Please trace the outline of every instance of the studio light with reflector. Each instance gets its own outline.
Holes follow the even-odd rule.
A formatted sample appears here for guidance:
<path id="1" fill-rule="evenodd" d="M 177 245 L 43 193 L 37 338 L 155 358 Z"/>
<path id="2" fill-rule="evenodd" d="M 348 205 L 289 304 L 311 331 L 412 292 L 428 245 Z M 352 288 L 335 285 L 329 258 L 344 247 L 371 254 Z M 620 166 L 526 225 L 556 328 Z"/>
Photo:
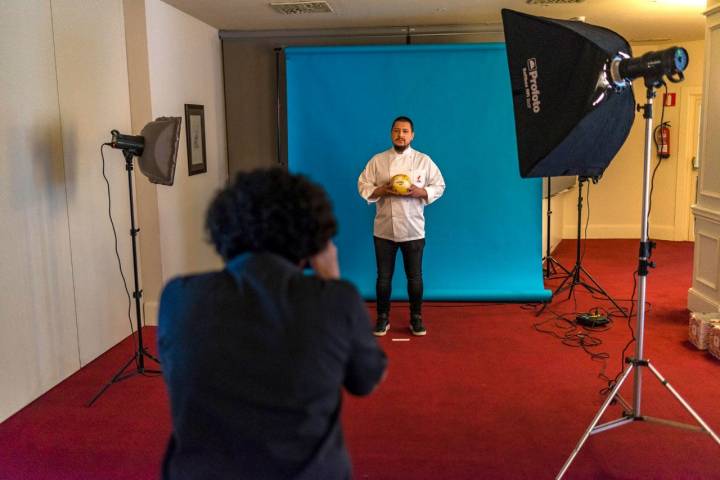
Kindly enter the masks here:
<path id="1" fill-rule="evenodd" d="M 136 237 L 140 230 L 136 228 L 134 210 L 133 181 L 133 159 L 137 157 L 140 170 L 152 183 L 173 186 L 181 125 L 181 117 L 161 117 L 146 124 L 139 135 L 122 134 L 116 130 L 111 131 L 112 140 L 102 145 L 123 151 L 128 180 L 133 267 L 134 279 L 134 290 L 132 295 L 135 301 L 137 343 L 134 354 L 127 362 L 100 390 L 86 405 L 90 406 L 112 385 L 135 375 L 159 375 L 161 371 L 145 368 L 145 358 L 147 358 L 159 364 L 159 360 L 147 351 L 143 343 L 142 330 L 141 303 L 142 291 L 139 287 L 139 280 Z M 125 372 L 134 363 L 136 369 Z"/>
<path id="2" fill-rule="evenodd" d="M 653 422 L 706 433 L 720 446 L 720 439 L 714 432 L 644 356 L 643 350 L 647 276 L 654 263 L 649 260 L 655 243 L 648 241 L 648 228 L 653 107 L 655 89 L 667 82 L 681 82 L 689 60 L 687 51 L 681 47 L 674 47 L 633 58 L 629 43 L 619 35 L 605 28 L 580 22 L 539 17 L 504 9 L 502 13 L 514 109 L 520 176 L 537 177 L 571 175 L 588 178 L 599 178 L 627 138 L 634 119 L 636 108 L 631 80 L 642 78 L 646 89 L 646 104 L 636 106 L 645 120 L 645 131 L 641 230 L 638 269 L 638 305 L 635 355 L 626 359 L 627 366 L 611 389 L 600 409 L 556 477 L 561 479 L 590 435 L 638 421 Z M 699 425 L 691 425 L 641 414 L 642 372 L 647 368 L 693 418 Z M 607 408 L 616 401 L 625 408 L 621 418 L 598 425 Z M 618 391 L 630 374 L 634 374 L 632 406 L 623 399 Z"/>

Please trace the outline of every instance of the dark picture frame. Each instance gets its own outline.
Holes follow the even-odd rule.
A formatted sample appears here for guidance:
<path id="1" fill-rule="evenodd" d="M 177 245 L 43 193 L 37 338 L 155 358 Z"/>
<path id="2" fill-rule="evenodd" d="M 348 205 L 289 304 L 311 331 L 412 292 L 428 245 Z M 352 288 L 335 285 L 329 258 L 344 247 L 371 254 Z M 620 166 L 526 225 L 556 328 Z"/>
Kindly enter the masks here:
<path id="1" fill-rule="evenodd" d="M 188 166 L 188 174 L 193 175 L 207 172 L 206 145 L 204 114 L 204 105 L 185 104 L 185 118 Z"/>

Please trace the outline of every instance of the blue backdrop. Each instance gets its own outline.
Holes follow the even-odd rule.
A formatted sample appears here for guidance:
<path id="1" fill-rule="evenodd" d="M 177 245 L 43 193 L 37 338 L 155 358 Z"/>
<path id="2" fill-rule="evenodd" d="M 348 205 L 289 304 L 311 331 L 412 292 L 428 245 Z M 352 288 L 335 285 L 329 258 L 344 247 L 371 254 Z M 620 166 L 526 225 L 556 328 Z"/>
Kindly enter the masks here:
<path id="1" fill-rule="evenodd" d="M 414 148 L 430 155 L 443 173 L 447 186 L 444 196 L 426 208 L 426 244 L 424 262 L 425 300 L 494 300 L 521 301 L 549 299 L 550 292 L 543 287 L 541 256 L 541 179 L 520 179 L 515 142 L 513 111 L 504 44 L 476 44 L 468 45 L 418 45 L 355 47 L 307 47 L 286 49 L 289 169 L 305 174 L 328 189 L 341 228 L 337 240 L 342 276 L 355 283 L 365 298 L 373 300 L 376 272 L 372 236 L 375 205 L 368 205 L 357 193 L 357 178 L 372 155 L 390 147 L 391 120 L 399 115 L 408 115 L 415 123 Z M 404 272 L 399 252 L 393 284 L 393 300 L 407 300 Z"/>

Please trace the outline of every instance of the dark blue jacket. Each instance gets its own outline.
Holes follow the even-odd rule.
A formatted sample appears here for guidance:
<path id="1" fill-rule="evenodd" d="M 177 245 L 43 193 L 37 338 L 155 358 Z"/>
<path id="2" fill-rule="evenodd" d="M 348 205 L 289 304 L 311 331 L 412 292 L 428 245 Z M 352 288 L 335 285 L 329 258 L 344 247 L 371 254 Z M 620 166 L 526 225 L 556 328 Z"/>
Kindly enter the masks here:
<path id="1" fill-rule="evenodd" d="M 367 395 L 380 380 L 386 365 L 386 358 L 372 335 L 367 311 L 353 284 L 340 280 L 328 281 L 304 274 L 300 268 L 277 255 L 263 253 L 244 255 L 230 261 L 223 271 L 177 278 L 168 283 L 162 294 L 159 317 L 159 348 L 163 373 L 170 396 L 173 430 L 163 464 L 163 479 L 342 479 L 351 477 L 351 467 L 340 424 L 341 387 L 356 395 Z"/>

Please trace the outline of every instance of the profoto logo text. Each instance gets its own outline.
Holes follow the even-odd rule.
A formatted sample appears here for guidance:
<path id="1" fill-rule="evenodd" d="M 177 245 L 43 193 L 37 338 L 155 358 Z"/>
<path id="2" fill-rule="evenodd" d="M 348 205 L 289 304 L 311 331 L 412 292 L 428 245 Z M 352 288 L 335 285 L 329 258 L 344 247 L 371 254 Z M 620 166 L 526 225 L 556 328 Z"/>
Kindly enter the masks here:
<path id="1" fill-rule="evenodd" d="M 536 58 L 531 58 L 527 60 L 527 67 L 523 67 L 523 73 L 526 98 L 526 104 L 527 108 L 532 110 L 535 114 L 541 112 L 540 91 L 538 85 L 538 72 Z"/>

